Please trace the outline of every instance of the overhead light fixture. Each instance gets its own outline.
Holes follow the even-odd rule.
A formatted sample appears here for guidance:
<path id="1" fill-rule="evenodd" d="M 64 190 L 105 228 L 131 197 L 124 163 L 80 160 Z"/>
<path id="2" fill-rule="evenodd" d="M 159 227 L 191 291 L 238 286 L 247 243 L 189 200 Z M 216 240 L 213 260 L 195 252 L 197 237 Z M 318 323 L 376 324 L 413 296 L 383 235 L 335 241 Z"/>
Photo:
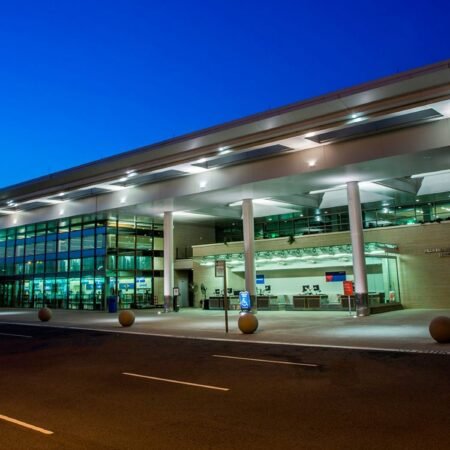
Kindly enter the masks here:
<path id="1" fill-rule="evenodd" d="M 64 209 L 62 209 L 59 211 L 59 215 L 62 216 L 64 213 Z"/>
<path id="2" fill-rule="evenodd" d="M 119 180 L 119 182 L 122 182 L 127 181 L 127 177 L 121 177 Z"/>
<path id="3" fill-rule="evenodd" d="M 200 159 L 196 161 L 196 163 L 201 164 L 206 162 L 208 160 L 205 158 L 200 158 Z"/>
<path id="4" fill-rule="evenodd" d="M 314 167 L 316 164 L 316 160 L 311 160 L 309 161 L 308 162 L 308 166 L 310 167 Z"/>
<path id="5" fill-rule="evenodd" d="M 309 132 L 305 134 L 305 138 L 310 138 L 315 136 L 316 134 L 316 132 Z"/>
<path id="6" fill-rule="evenodd" d="M 347 186 L 345 185 L 340 185 L 333 187 L 324 189 L 314 190 L 309 192 L 309 194 L 319 194 L 328 192 L 337 191 L 345 188 Z"/>
<path id="7" fill-rule="evenodd" d="M 219 149 L 219 155 L 222 155 L 220 156 L 225 155 L 230 153 L 233 151 L 230 149 L 226 149 L 226 148 L 222 150 Z"/>
<path id="8" fill-rule="evenodd" d="M 127 176 L 129 178 L 136 176 L 138 174 L 135 172 L 129 172 Z"/>
<path id="9" fill-rule="evenodd" d="M 204 219 L 214 217 L 206 214 L 194 213 L 186 211 L 176 211 L 172 213 L 174 217 L 194 218 L 200 219 Z"/>
<path id="10" fill-rule="evenodd" d="M 206 188 L 207 184 L 207 181 L 203 180 L 201 181 L 200 181 L 199 185 L 200 189 L 202 189 Z"/>
<path id="11" fill-rule="evenodd" d="M 65 194 L 65 192 L 61 192 L 57 195 L 60 196 L 64 196 Z"/>
<path id="12" fill-rule="evenodd" d="M 173 166 L 172 169 L 174 170 L 178 170 L 186 173 L 193 174 L 198 173 L 202 173 L 208 170 L 206 168 L 188 164 L 182 164 L 184 165 Z"/>
<path id="13" fill-rule="evenodd" d="M 253 199 L 252 202 L 253 204 L 269 206 L 277 206 L 287 208 L 289 208 L 290 204 L 285 202 L 270 199 L 266 198 L 261 198 L 263 199 Z M 234 202 L 229 204 L 230 207 L 241 206 L 243 202 L 241 199 L 240 201 Z"/>

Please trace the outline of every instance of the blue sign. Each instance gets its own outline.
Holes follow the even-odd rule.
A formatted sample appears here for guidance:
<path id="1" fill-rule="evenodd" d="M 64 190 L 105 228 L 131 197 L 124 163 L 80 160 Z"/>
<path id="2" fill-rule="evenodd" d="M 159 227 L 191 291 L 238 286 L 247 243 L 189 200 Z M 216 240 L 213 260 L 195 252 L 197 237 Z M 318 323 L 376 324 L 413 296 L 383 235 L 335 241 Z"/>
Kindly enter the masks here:
<path id="1" fill-rule="evenodd" d="M 256 275 L 256 284 L 259 284 L 264 285 L 265 283 L 265 278 L 264 274 L 259 274 L 261 275 Z"/>
<path id="2" fill-rule="evenodd" d="M 240 306 L 241 310 L 250 310 L 251 308 L 251 301 L 249 292 L 245 291 L 241 291 L 239 294 L 239 298 Z"/>

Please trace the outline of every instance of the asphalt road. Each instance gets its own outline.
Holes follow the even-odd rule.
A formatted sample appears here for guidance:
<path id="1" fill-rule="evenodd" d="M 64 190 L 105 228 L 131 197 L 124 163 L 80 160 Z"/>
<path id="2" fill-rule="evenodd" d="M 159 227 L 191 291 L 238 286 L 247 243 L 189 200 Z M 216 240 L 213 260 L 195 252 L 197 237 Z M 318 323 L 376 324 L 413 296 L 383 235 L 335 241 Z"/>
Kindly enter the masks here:
<path id="1" fill-rule="evenodd" d="M 354 351 L 304 347 L 178 339 L 0 324 L 0 449 L 172 449 L 435 449 L 450 449 L 450 357 L 444 355 Z M 29 424 L 43 430 L 30 429 Z M 42 434 L 45 429 L 54 434 Z"/>

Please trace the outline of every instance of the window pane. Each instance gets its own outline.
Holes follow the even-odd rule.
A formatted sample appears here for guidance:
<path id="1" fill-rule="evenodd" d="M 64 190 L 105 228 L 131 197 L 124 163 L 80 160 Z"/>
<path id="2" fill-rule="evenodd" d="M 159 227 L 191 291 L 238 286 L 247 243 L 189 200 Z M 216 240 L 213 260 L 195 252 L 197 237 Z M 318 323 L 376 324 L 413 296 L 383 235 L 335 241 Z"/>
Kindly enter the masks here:
<path id="1" fill-rule="evenodd" d="M 81 259 L 79 258 L 75 258 L 77 259 L 71 259 L 70 262 L 70 272 L 79 272 L 81 269 Z"/>
<path id="2" fill-rule="evenodd" d="M 119 256 L 119 270 L 134 270 L 135 266 L 135 260 L 134 255 L 122 255 L 124 256 Z"/>
<path id="3" fill-rule="evenodd" d="M 68 260 L 66 259 L 62 259 L 64 260 L 58 260 L 57 265 L 58 263 L 58 272 L 67 272 L 68 270 Z"/>
<path id="4" fill-rule="evenodd" d="M 95 249 L 95 236 L 93 235 L 91 236 L 84 236 L 83 241 L 83 250 Z"/>

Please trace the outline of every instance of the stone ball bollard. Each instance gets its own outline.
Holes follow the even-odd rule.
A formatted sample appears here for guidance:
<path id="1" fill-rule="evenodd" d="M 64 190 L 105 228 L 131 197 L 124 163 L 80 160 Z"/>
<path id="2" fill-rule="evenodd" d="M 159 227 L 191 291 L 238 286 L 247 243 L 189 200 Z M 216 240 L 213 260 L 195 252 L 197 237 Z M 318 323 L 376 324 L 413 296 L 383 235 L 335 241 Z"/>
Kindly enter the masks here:
<path id="1" fill-rule="evenodd" d="M 42 307 L 38 312 L 38 317 L 41 321 L 45 322 L 50 320 L 52 317 L 52 312 L 49 308 L 45 307 Z"/>
<path id="2" fill-rule="evenodd" d="M 132 326 L 135 320 L 135 314 L 130 310 L 124 310 L 119 313 L 119 317 L 118 318 L 119 322 L 123 327 L 127 327 Z"/>
<path id="3" fill-rule="evenodd" d="M 249 312 L 242 314 L 239 317 L 238 322 L 238 326 L 241 331 L 245 334 L 252 334 L 258 327 L 258 320 L 254 314 Z"/>
<path id="4" fill-rule="evenodd" d="M 429 331 L 431 336 L 436 342 L 441 343 L 450 343 L 450 317 L 442 316 L 437 316 L 430 322 L 429 327 Z"/>

